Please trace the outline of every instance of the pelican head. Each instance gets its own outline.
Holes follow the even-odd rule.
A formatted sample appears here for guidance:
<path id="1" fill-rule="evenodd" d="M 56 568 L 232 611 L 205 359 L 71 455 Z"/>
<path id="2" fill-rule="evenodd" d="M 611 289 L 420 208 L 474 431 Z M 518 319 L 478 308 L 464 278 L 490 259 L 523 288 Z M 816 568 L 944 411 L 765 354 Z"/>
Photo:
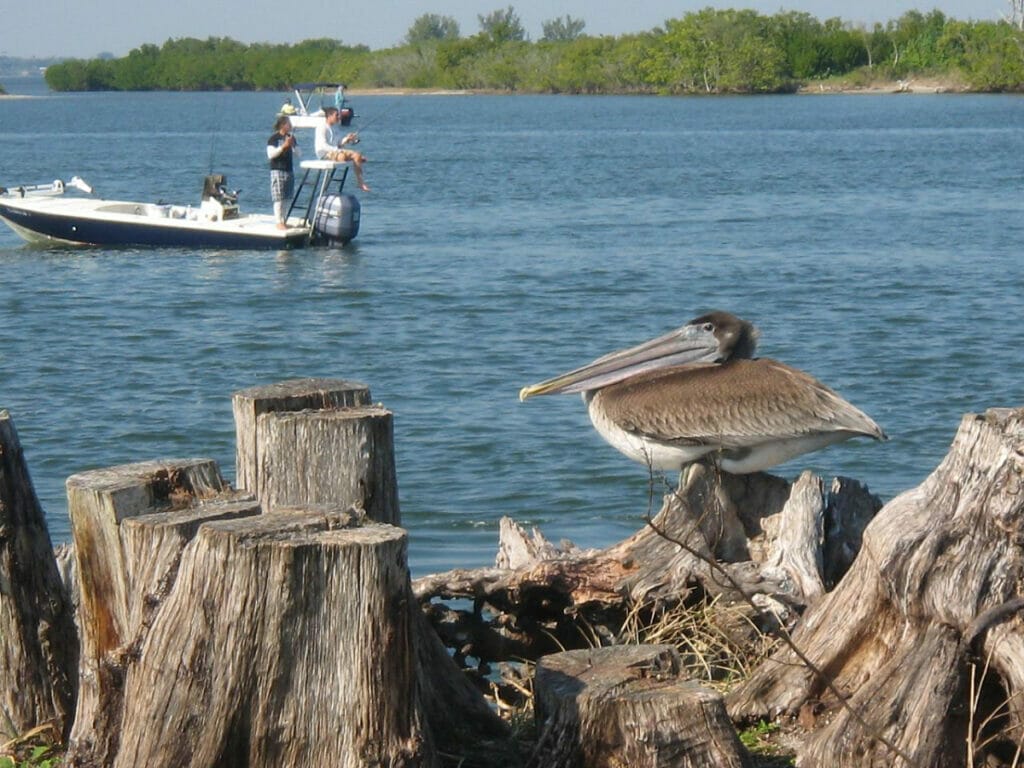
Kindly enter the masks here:
<path id="1" fill-rule="evenodd" d="M 661 336 L 632 347 L 605 355 L 584 366 L 539 383 L 523 387 L 519 392 L 520 401 L 539 395 L 593 391 L 647 372 L 668 367 L 697 363 L 722 363 L 731 359 L 752 358 L 755 353 L 759 332 L 752 324 L 728 312 L 712 311 L 690 321 L 681 327 Z"/>

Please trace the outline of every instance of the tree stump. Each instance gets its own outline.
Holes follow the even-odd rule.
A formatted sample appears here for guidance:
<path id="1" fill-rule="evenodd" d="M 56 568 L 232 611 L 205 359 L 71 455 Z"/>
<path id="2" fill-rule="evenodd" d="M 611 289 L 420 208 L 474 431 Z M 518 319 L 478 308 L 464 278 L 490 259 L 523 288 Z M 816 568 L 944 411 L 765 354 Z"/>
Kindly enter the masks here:
<path id="1" fill-rule="evenodd" d="M 72 603 L 61 581 L 44 515 L 32 484 L 15 427 L 7 410 L 0 411 L 0 594 L 0 741 L 7 741 L 23 734 L 34 727 L 49 722 L 66 738 L 70 729 L 75 702 L 77 658 L 78 654 Z"/>
<path id="2" fill-rule="evenodd" d="M 268 511 L 279 507 L 327 503 L 359 506 L 372 520 L 396 525 L 400 523 L 391 413 L 382 407 L 368 405 L 369 391 L 363 385 L 342 381 L 298 380 L 234 394 L 238 451 L 237 460 L 240 487 L 250 488 Z"/>
<path id="3" fill-rule="evenodd" d="M 939 768 L 976 764 L 1010 764 L 1024 733 L 1024 630 L 1018 615 L 1024 602 L 1024 410 L 990 409 L 984 416 L 966 415 L 942 464 L 918 487 L 891 500 L 864 530 L 862 551 L 836 589 L 810 608 L 794 632 L 793 641 L 831 683 L 829 687 L 785 648 L 759 668 L 728 700 L 734 718 L 759 718 L 788 713 L 812 731 L 798 754 L 800 765 L 858 766 L 913 766 Z"/>
<path id="4" fill-rule="evenodd" d="M 204 524 L 183 554 L 177 580 L 160 607 L 125 681 L 123 736 L 114 766 L 218 768 L 294 765 L 430 766 L 435 760 L 420 705 L 411 622 L 413 608 L 406 567 L 406 534 L 399 528 L 360 521 L 339 511 L 294 509 L 249 518 Z"/>
<path id="5" fill-rule="evenodd" d="M 260 477 L 260 464 L 256 431 L 257 418 L 263 414 L 282 411 L 324 410 L 365 406 L 371 403 L 369 388 L 363 383 L 333 379 L 305 378 L 283 381 L 270 385 L 254 387 L 234 392 L 232 402 L 236 432 L 236 488 L 256 494 L 259 487 Z"/>
<path id="6" fill-rule="evenodd" d="M 72 764 L 109 766 L 116 752 L 121 725 L 123 678 L 136 646 L 151 620 L 153 606 L 175 580 L 182 549 L 203 520 L 259 514 L 259 506 L 253 499 L 230 495 L 214 460 L 194 459 L 190 460 L 136 463 L 73 475 L 67 481 L 69 511 L 74 542 L 75 571 L 79 582 L 79 624 L 80 630 L 79 695 L 69 754 Z"/>
<path id="7" fill-rule="evenodd" d="M 329 503 L 355 506 L 363 510 L 370 519 L 387 524 L 400 525 L 396 472 L 394 460 L 392 414 L 378 405 L 328 411 L 278 412 L 262 415 L 257 421 L 257 450 L 261 462 L 258 496 L 267 510 L 288 506 Z"/>
<path id="8" fill-rule="evenodd" d="M 679 659 L 674 647 L 663 646 L 621 646 L 564 652 L 542 658 L 537 666 L 534 680 L 536 721 L 539 737 L 529 768 L 587 768 L 591 766 L 627 766 L 634 768 L 747 768 L 751 763 L 730 722 L 721 696 L 691 681 L 679 678 Z"/>

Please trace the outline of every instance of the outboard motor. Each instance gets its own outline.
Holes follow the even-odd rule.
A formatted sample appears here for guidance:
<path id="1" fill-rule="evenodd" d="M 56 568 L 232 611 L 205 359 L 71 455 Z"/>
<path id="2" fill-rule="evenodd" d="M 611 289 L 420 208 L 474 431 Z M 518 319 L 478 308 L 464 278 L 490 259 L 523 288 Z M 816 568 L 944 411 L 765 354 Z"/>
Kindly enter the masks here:
<path id="1" fill-rule="evenodd" d="M 349 193 L 326 195 L 320 200 L 315 213 L 313 225 L 313 239 L 318 242 L 325 242 L 332 245 L 343 245 L 355 238 L 359 231 L 361 206 L 358 199 Z"/>

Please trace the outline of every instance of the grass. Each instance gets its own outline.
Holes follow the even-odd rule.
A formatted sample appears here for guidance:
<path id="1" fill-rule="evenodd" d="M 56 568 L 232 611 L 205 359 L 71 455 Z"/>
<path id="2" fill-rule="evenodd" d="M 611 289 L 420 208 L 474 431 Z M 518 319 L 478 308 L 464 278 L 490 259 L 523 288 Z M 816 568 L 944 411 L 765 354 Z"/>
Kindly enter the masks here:
<path id="1" fill-rule="evenodd" d="M 50 722 L 32 729 L 0 747 L 0 768 L 55 768 L 61 764 L 64 749 L 60 743 L 60 734 L 55 725 Z"/>

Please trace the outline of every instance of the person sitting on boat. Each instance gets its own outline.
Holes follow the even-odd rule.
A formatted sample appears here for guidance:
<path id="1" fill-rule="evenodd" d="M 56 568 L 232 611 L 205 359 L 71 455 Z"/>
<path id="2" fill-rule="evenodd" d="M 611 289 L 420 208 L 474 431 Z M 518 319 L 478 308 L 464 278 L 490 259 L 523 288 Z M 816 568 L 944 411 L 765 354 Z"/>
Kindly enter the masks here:
<path id="1" fill-rule="evenodd" d="M 293 156 L 301 154 L 292 132 L 292 124 L 287 116 L 282 115 L 275 120 L 273 133 L 267 141 L 267 154 L 271 171 L 271 193 L 275 217 L 278 229 L 286 229 L 286 205 L 292 198 L 294 187 Z"/>
<path id="2" fill-rule="evenodd" d="M 358 143 L 359 139 L 356 133 L 348 133 L 340 141 L 336 139 L 332 127 L 339 122 L 340 118 L 338 109 L 334 107 L 324 107 L 325 121 L 317 126 L 315 132 L 315 151 L 318 158 L 338 162 L 352 162 L 355 171 L 357 183 L 360 189 L 367 192 L 371 191 L 364 180 L 362 167 L 366 159 L 362 154 L 354 150 L 344 149 L 344 145 Z"/>

